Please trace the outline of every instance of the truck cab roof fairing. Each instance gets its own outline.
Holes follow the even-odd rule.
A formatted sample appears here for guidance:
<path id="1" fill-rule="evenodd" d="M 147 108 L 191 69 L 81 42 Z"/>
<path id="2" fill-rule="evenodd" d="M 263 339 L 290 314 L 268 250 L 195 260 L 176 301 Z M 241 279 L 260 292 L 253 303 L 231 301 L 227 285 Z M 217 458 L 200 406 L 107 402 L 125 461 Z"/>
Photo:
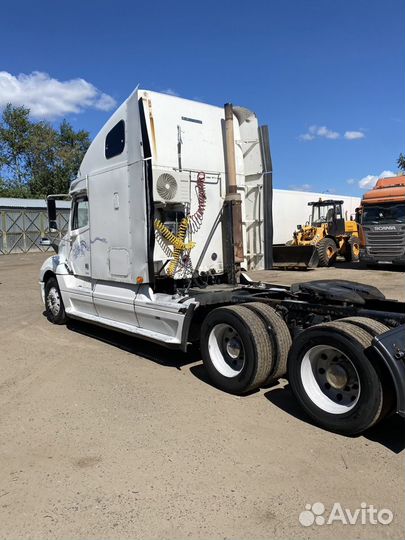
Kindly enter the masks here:
<path id="1" fill-rule="evenodd" d="M 149 282 L 146 224 L 146 199 L 144 185 L 144 167 L 140 119 L 137 92 L 134 92 L 113 114 L 99 132 L 91 144 L 82 162 L 79 172 L 79 180 L 72 184 L 72 191 L 76 191 L 80 185 L 86 181 L 90 208 L 90 243 L 92 279 L 115 281 L 126 283 L 136 283 L 137 278 Z"/>

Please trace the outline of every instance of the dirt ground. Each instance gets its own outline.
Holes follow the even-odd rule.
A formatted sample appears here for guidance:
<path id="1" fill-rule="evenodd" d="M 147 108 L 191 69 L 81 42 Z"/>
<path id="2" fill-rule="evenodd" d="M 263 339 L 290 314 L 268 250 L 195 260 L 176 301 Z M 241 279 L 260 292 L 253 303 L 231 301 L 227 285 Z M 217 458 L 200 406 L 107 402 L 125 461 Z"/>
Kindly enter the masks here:
<path id="1" fill-rule="evenodd" d="M 77 322 L 64 326 L 53 326 L 44 318 L 37 280 L 44 254 L 0 256 L 0 322 L 1 326 L 0 371 L 0 538 L 130 538 L 149 539 L 216 538 L 245 539 L 256 538 L 404 538 L 404 424 L 396 415 L 359 438 L 344 438 L 311 425 L 294 400 L 286 382 L 240 399 L 217 390 L 208 383 L 197 352 L 179 353 Z M 292 283 L 303 279 L 340 278 L 378 285 L 388 296 L 404 300 L 404 273 L 391 270 L 362 270 L 339 267 L 303 273 L 260 273 L 260 278 L 273 283 Z M 326 518 L 335 502 L 354 512 L 363 503 L 394 512 L 393 522 L 386 525 L 361 524 L 301 525 L 298 517 L 310 503 L 323 502 Z"/>
<path id="2" fill-rule="evenodd" d="M 326 268 L 318 268 L 313 270 L 289 271 L 278 270 L 268 271 L 258 271 L 250 273 L 253 279 L 276 284 L 289 285 L 293 283 L 304 282 L 314 280 L 327 280 L 331 279 L 348 280 L 367 284 L 378 288 L 385 294 L 386 298 L 405 301 L 405 273 L 402 268 L 389 265 L 382 265 L 376 266 L 370 269 L 358 263 L 337 262 L 335 266 Z"/>

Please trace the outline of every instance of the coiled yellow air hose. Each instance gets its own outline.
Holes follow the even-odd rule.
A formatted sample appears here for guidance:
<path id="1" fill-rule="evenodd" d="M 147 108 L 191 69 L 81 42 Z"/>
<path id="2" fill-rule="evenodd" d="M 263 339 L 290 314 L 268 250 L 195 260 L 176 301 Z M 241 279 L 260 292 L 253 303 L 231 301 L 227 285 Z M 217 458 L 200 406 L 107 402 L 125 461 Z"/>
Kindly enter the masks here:
<path id="1" fill-rule="evenodd" d="M 188 217 L 184 217 L 180 224 L 177 236 L 170 231 L 159 219 L 155 219 L 154 224 L 155 229 L 160 233 L 162 237 L 166 239 L 169 243 L 173 245 L 173 256 L 168 268 L 167 274 L 169 277 L 173 277 L 175 273 L 181 256 L 184 251 L 191 250 L 195 245 L 194 241 L 186 243 L 184 242 L 188 227 L 189 227 L 189 221 Z"/>

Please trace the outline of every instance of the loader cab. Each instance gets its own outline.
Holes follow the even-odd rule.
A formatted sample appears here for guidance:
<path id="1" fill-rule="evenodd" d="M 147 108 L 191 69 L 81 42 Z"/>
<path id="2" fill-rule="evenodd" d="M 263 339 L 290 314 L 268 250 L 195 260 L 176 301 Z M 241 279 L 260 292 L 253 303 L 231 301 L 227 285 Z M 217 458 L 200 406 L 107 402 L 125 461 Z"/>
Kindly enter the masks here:
<path id="1" fill-rule="evenodd" d="M 327 227 L 327 234 L 334 236 L 344 234 L 345 230 L 345 222 L 342 210 L 343 201 L 327 200 L 324 201 L 321 200 L 307 204 L 312 207 L 311 222 L 312 226 L 317 228 L 325 226 Z"/>

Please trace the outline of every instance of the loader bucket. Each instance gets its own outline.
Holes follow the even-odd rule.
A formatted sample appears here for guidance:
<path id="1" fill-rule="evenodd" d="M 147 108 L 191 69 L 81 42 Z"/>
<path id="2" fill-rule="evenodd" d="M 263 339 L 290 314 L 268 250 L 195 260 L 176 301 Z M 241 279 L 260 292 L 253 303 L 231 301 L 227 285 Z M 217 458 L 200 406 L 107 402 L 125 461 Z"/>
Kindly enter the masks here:
<path id="1" fill-rule="evenodd" d="M 319 260 L 318 253 L 315 246 L 296 246 L 274 245 L 273 248 L 273 268 L 298 269 L 306 269 L 317 268 Z"/>

